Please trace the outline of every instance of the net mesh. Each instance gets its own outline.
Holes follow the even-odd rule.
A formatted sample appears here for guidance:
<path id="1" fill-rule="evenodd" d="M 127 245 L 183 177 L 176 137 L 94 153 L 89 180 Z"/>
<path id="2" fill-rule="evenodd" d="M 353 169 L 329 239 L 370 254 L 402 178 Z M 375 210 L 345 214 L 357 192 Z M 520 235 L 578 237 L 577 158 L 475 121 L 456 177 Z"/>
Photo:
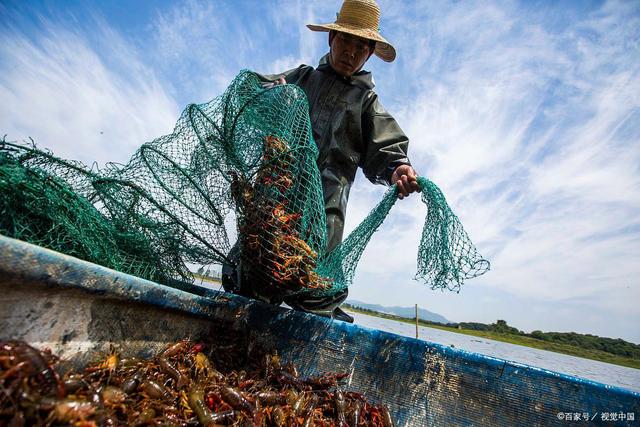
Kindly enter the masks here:
<path id="1" fill-rule="evenodd" d="M 222 95 L 207 103 L 189 105 L 182 113 L 172 133 L 142 145 L 126 165 L 107 164 L 103 170 L 59 158 L 47 151 L 31 146 L 0 142 L 0 233 L 8 235 L 134 275 L 167 284 L 174 280 L 193 280 L 187 264 L 209 265 L 238 262 L 229 255 L 235 252 L 253 288 L 266 295 L 307 294 L 317 296 L 333 295 L 350 285 L 364 249 L 397 200 L 397 189 L 393 185 L 362 223 L 331 253 L 326 253 L 326 224 L 320 175 L 316 163 L 318 151 L 313 140 L 306 97 L 295 85 L 280 85 L 265 90 L 254 72 L 242 71 Z M 418 253 L 418 277 L 434 288 L 458 290 L 464 280 L 486 272 L 490 264 L 480 256 L 435 184 L 419 177 L 423 202 L 429 207 Z"/>

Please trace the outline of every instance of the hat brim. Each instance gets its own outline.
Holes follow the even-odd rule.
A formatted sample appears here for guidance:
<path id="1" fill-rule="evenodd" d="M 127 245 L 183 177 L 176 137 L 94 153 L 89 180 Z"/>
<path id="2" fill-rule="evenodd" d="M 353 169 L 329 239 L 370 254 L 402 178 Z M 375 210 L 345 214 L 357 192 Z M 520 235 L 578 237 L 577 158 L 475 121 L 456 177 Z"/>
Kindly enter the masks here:
<path id="1" fill-rule="evenodd" d="M 374 54 L 386 62 L 391 62 L 395 60 L 396 56 L 396 50 L 389 42 L 376 31 L 346 24 L 329 23 L 331 24 L 307 24 L 308 28 L 313 31 L 324 32 L 328 32 L 333 30 L 346 33 L 376 41 L 376 46 Z"/>

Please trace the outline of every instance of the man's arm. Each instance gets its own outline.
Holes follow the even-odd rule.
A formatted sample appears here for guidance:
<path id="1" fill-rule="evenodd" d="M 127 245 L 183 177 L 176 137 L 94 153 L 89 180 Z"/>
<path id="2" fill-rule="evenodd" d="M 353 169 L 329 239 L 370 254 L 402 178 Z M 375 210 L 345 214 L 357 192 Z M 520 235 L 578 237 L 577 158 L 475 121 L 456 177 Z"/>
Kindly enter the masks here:
<path id="1" fill-rule="evenodd" d="M 371 91 L 371 97 L 364 106 L 362 119 L 363 129 L 364 148 L 365 152 L 360 164 L 366 177 L 373 183 L 389 184 L 398 184 L 399 195 L 401 199 L 415 191 L 420 191 L 416 180 L 417 176 L 409 161 L 407 154 L 409 140 L 393 117 L 383 107 L 375 93 Z"/>

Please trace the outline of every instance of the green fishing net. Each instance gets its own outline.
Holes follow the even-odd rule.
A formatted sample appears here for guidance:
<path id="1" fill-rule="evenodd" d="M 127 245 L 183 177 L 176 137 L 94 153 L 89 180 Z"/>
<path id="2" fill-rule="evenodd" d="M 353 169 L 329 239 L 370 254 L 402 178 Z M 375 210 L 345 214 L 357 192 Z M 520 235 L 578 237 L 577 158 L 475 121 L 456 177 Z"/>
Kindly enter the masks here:
<path id="1" fill-rule="evenodd" d="M 49 248 L 134 275 L 167 284 L 194 278 L 186 265 L 237 264 L 259 294 L 284 296 L 300 294 L 319 296 L 335 294 L 350 285 L 364 249 L 397 200 L 397 190 L 394 185 L 361 224 L 331 253 L 326 253 L 326 222 L 320 176 L 316 163 L 318 151 L 312 137 L 307 100 L 302 90 L 293 85 L 279 85 L 266 90 L 253 72 L 243 71 L 234 79 L 224 94 L 205 104 L 187 106 L 172 133 L 142 145 L 126 165 L 107 164 L 103 169 L 89 168 L 79 162 L 63 160 L 38 147 L 0 141 L 0 233 Z M 481 258 L 436 185 L 421 177 L 422 199 L 427 206 L 427 215 L 418 254 L 418 277 L 433 288 L 458 290 L 463 281 L 488 271 L 489 263 Z"/>

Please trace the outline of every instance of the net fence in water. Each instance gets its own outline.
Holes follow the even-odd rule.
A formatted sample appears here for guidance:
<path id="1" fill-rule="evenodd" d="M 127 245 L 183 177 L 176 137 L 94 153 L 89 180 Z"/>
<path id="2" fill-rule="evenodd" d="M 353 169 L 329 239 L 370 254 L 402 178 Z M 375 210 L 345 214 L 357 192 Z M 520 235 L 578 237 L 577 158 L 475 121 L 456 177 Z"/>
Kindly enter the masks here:
<path id="1" fill-rule="evenodd" d="M 364 249 L 397 200 L 397 189 L 393 185 L 364 221 L 331 253 L 326 253 L 326 222 L 320 176 L 316 163 L 318 151 L 312 137 L 307 100 L 302 90 L 293 85 L 280 85 L 265 90 L 254 72 L 242 71 L 222 95 L 207 103 L 187 106 L 172 133 L 142 145 L 126 165 L 109 164 L 102 170 L 59 158 L 36 147 L 0 141 L 0 233 L 49 248 L 114 269 L 162 283 L 193 278 L 186 264 L 210 265 L 239 262 L 253 289 L 264 295 L 290 296 L 295 294 L 332 295 L 350 285 Z M 424 178 L 418 178 L 427 213 L 418 254 L 418 277 L 433 288 L 458 290 L 464 280 L 488 271 L 489 263 L 480 256 L 436 185 Z"/>

